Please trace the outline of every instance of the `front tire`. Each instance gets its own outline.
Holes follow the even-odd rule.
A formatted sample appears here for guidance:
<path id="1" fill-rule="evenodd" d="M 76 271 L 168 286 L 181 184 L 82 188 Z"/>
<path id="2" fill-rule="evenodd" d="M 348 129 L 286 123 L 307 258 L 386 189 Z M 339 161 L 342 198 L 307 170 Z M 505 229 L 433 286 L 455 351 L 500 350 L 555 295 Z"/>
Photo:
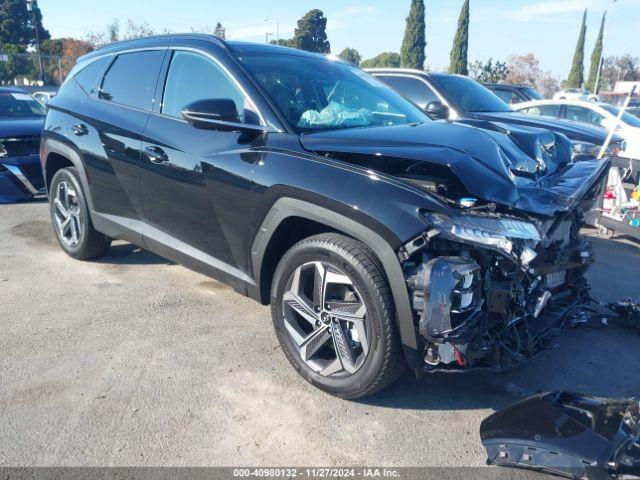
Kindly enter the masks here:
<path id="1" fill-rule="evenodd" d="M 388 386 L 402 373 L 404 362 L 393 301 L 387 281 L 378 262 L 372 252 L 362 243 L 345 236 L 331 233 L 310 237 L 294 245 L 282 258 L 275 272 L 271 294 L 272 316 L 277 337 L 287 358 L 300 375 L 315 386 L 331 394 L 348 399 L 362 398 Z"/>
<path id="2" fill-rule="evenodd" d="M 87 202 L 80 183 L 77 168 L 69 167 L 58 170 L 52 179 L 49 194 L 50 213 L 55 234 L 61 247 L 69 256 L 81 260 L 85 260 L 102 256 L 109 248 L 112 239 L 94 229 L 90 216 Z"/>

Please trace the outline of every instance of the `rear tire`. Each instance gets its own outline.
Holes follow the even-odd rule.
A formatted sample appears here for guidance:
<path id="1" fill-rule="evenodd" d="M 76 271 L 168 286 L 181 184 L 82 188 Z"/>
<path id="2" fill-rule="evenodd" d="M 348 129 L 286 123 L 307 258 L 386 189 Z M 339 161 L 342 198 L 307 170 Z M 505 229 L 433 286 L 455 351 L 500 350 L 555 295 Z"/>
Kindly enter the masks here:
<path id="1" fill-rule="evenodd" d="M 271 304 L 274 327 L 281 346 L 289 361 L 302 377 L 317 387 L 331 394 L 348 399 L 362 398 L 382 389 L 394 382 L 403 371 L 404 361 L 394 306 L 388 283 L 374 254 L 362 243 L 346 236 L 330 233 L 309 237 L 294 245 L 282 258 L 276 270 L 272 285 Z"/>
<path id="2" fill-rule="evenodd" d="M 73 167 L 68 167 L 57 171 L 52 180 L 49 192 L 50 213 L 55 234 L 62 249 L 70 256 L 76 259 L 85 260 L 102 256 L 110 248 L 111 238 L 95 230 L 91 220 L 88 205 L 80 183 L 77 169 Z"/>

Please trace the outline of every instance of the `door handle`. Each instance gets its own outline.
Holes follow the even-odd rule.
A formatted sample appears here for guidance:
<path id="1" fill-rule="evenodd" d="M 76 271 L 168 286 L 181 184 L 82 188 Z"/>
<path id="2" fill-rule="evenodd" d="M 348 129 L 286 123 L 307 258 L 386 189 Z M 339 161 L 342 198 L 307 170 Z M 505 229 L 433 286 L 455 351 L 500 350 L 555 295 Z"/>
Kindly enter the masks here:
<path id="1" fill-rule="evenodd" d="M 82 136 L 88 134 L 88 128 L 83 124 L 76 124 L 70 127 L 70 128 L 74 135 L 78 136 Z"/>
<path id="2" fill-rule="evenodd" d="M 148 146 L 144 148 L 144 152 L 152 163 L 159 164 L 169 161 L 169 158 L 165 151 L 159 147 L 155 146 Z"/>

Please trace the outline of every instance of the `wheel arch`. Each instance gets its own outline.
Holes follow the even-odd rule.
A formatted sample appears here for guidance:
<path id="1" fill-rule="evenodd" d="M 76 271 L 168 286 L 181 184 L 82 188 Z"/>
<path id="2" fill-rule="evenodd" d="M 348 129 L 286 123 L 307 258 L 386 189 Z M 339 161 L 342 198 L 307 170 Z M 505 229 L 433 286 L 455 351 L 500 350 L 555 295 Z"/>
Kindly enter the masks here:
<path id="1" fill-rule="evenodd" d="M 273 206 L 263 221 L 251 246 L 251 266 L 256 284 L 255 291 L 249 292 L 250 296 L 264 304 L 268 304 L 270 300 L 271 281 L 278 262 L 287 249 L 301 239 L 314 234 L 333 231 L 347 235 L 364 243 L 373 251 L 380 262 L 389 283 L 396 310 L 398 323 L 405 356 L 410 366 L 414 367 L 419 364 L 418 341 L 415 329 L 413 315 L 405 279 L 400 263 L 392 246 L 381 234 L 358 222 L 334 211 L 295 198 L 280 198 Z M 294 236 L 286 232 L 295 231 Z"/>
<path id="2" fill-rule="evenodd" d="M 49 192 L 49 188 L 54 175 L 58 170 L 68 167 L 75 167 L 78 172 L 85 197 L 89 205 L 90 211 L 93 211 L 93 204 L 90 192 L 88 179 L 82 158 L 78 152 L 72 147 L 60 141 L 51 138 L 47 138 L 43 142 L 41 150 L 43 159 L 43 170 L 47 192 Z"/>

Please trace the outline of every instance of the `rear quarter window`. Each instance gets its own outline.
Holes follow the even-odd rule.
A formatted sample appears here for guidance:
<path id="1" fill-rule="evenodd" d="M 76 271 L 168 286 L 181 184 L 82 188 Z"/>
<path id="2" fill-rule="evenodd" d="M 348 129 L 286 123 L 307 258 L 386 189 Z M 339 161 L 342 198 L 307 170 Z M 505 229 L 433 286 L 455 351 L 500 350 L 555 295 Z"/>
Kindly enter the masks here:
<path id="1" fill-rule="evenodd" d="M 108 101 L 142 110 L 151 110 L 153 103 L 154 95 L 159 73 L 165 53 L 164 49 L 121 54 L 115 59 L 105 74 L 99 94 L 99 98 Z"/>
<path id="2" fill-rule="evenodd" d="M 90 95 L 96 92 L 99 84 L 99 77 L 107 63 L 112 57 L 102 57 L 90 63 L 79 71 L 73 78 L 74 80 L 86 94 Z"/>

